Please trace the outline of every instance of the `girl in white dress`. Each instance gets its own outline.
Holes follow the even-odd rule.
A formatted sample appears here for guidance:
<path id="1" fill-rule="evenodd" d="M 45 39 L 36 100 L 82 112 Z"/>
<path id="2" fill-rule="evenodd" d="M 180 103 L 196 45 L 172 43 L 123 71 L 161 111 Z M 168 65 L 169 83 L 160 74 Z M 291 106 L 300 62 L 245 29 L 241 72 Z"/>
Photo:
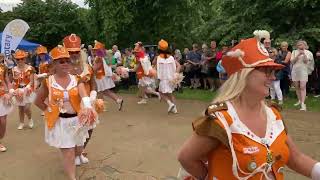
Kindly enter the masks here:
<path id="1" fill-rule="evenodd" d="M 292 66 L 292 73 L 291 71 L 292 80 L 294 84 L 296 91 L 297 96 L 298 98 L 298 102 L 294 105 L 297 106 L 301 105 L 300 111 L 301 110 L 305 111 L 307 110 L 305 102 L 306 94 L 306 85 L 308 81 L 308 75 L 312 73 L 314 65 L 314 63 L 313 54 L 308 50 L 308 46 L 306 42 L 301 40 L 299 40 L 296 45 L 297 49 L 292 52 L 291 60 Z"/>
<path id="2" fill-rule="evenodd" d="M 4 54 L 0 54 L 0 140 L 4 138 L 6 130 L 6 125 L 7 115 L 12 111 L 13 107 L 11 103 L 11 100 L 13 91 L 11 90 L 11 94 L 9 90 L 10 89 L 11 89 L 11 84 L 8 77 L 8 74 L 6 66 L 4 64 Z M 6 147 L 0 143 L 0 152 L 4 152 L 6 151 Z"/>
<path id="3" fill-rule="evenodd" d="M 177 111 L 174 94 L 172 94 L 175 88 L 174 84 L 171 82 L 173 81 L 175 77 L 175 73 L 181 72 L 180 71 L 180 64 L 170 55 L 169 50 L 168 43 L 164 40 L 160 40 L 158 44 L 159 54 L 157 58 L 157 76 L 160 81 L 159 86 L 159 92 L 161 93 L 161 97 L 168 103 L 168 113 L 172 112 L 173 113 L 177 113 Z"/>

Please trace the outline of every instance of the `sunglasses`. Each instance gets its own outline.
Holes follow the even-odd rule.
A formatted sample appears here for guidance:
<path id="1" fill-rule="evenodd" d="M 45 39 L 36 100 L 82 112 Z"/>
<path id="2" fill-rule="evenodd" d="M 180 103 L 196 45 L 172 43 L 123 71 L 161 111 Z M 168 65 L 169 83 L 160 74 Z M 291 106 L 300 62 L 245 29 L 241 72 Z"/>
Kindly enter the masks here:
<path id="1" fill-rule="evenodd" d="M 254 68 L 257 70 L 265 74 L 267 78 L 268 77 L 275 76 L 276 72 L 276 70 L 271 68 L 259 67 L 261 68 Z"/>
<path id="2" fill-rule="evenodd" d="M 70 64 L 72 62 L 69 60 L 58 60 L 59 64 Z"/>
<path id="3" fill-rule="evenodd" d="M 23 58 L 20 58 L 16 59 L 16 61 L 21 61 L 25 59 Z"/>

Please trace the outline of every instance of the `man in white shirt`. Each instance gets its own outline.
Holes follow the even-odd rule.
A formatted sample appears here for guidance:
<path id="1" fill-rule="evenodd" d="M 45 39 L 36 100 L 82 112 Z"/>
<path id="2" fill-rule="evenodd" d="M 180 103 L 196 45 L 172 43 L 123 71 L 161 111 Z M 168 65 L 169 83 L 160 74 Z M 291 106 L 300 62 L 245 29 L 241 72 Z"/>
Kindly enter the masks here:
<path id="1" fill-rule="evenodd" d="M 118 49 L 118 46 L 117 45 L 113 45 L 112 48 L 113 53 L 114 53 L 113 57 L 117 60 L 117 65 L 122 65 L 121 53 L 120 52 Z"/>

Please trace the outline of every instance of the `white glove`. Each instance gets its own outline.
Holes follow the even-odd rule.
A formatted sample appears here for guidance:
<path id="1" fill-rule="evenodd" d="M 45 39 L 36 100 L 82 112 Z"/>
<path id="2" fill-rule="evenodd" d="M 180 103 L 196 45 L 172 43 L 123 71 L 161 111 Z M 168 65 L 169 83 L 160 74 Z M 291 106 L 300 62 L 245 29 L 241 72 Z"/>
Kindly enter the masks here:
<path id="1" fill-rule="evenodd" d="M 95 101 L 97 96 L 97 92 L 94 90 L 93 89 L 90 93 L 90 100 L 91 102 Z"/>
<path id="2" fill-rule="evenodd" d="M 90 97 L 84 97 L 83 96 L 82 101 L 84 108 L 92 108 Z"/>
<path id="3" fill-rule="evenodd" d="M 313 166 L 312 170 L 311 175 L 312 180 L 320 180 L 320 162 L 318 162 Z"/>

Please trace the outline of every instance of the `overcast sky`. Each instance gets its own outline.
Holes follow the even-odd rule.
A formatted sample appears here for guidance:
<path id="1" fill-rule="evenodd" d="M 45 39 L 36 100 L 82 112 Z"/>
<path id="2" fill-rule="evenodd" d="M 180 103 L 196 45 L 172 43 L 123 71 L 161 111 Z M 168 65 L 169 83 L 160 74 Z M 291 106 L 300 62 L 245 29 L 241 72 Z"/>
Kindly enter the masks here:
<path id="1" fill-rule="evenodd" d="M 21 3 L 21 0 L 0 0 L 0 5 L 1 9 L 5 11 L 12 10 L 12 7 L 16 6 L 19 3 Z M 85 7 L 84 2 L 84 0 L 70 0 L 72 1 L 79 5 L 81 7 Z"/>

